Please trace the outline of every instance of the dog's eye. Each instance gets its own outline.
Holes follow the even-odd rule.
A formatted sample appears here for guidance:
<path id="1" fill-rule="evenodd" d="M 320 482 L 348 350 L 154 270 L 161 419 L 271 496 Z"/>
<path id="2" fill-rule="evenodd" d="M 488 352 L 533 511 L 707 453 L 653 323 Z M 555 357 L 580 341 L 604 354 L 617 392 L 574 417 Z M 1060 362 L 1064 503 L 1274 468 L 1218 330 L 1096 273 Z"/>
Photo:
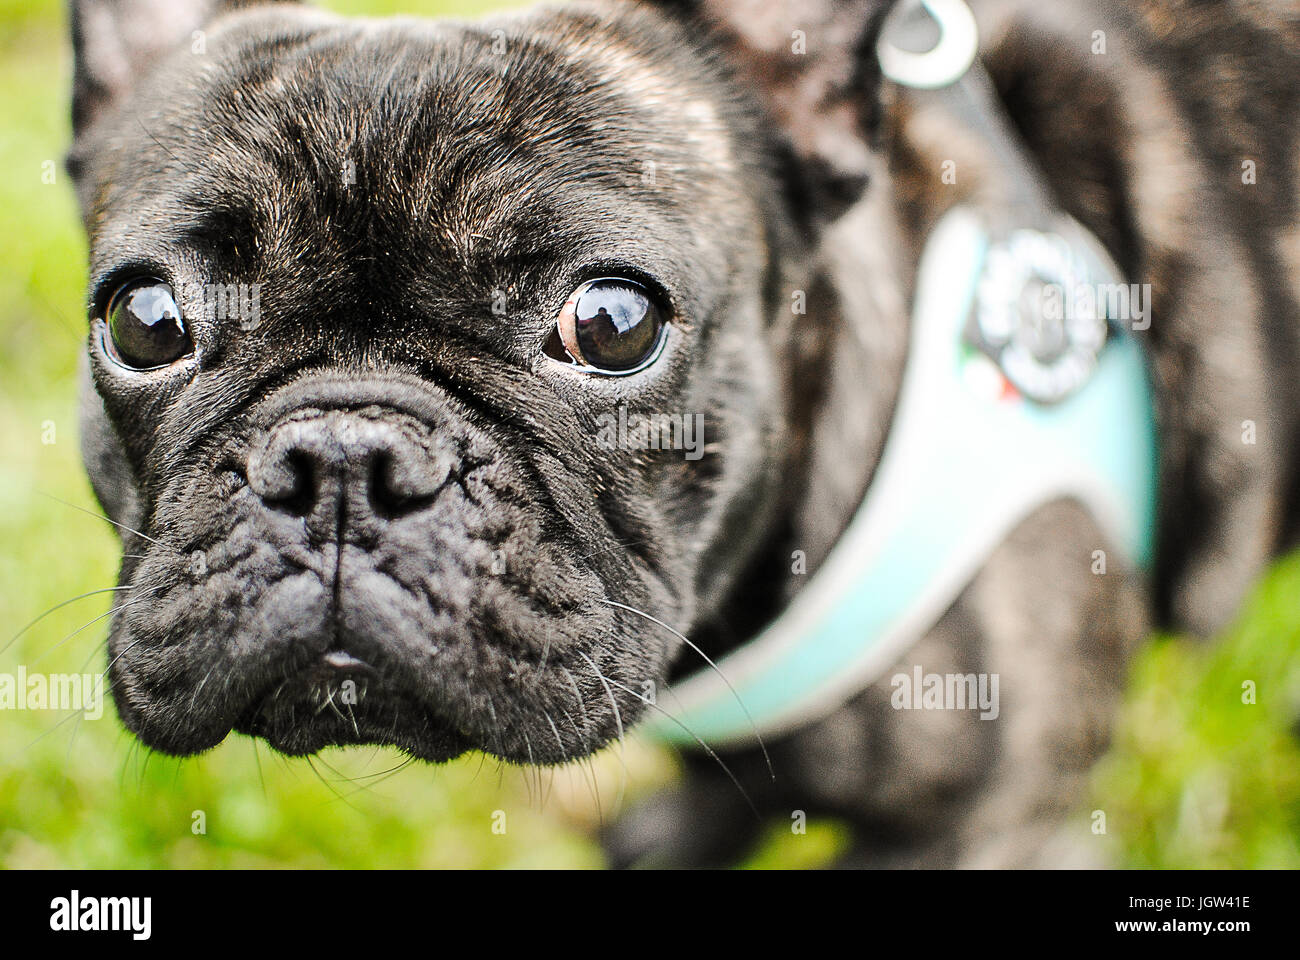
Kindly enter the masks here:
<path id="1" fill-rule="evenodd" d="M 557 319 L 557 335 L 563 350 L 573 362 L 596 373 L 627 374 L 642 369 L 656 358 L 663 342 L 664 317 L 652 294 L 640 284 L 624 278 L 600 278 L 583 283 L 568 298 Z"/>
<path id="2" fill-rule="evenodd" d="M 110 299 L 106 313 L 107 338 L 106 345 L 114 358 L 124 365 L 136 369 L 149 369 L 164 366 L 192 352 L 193 346 L 171 287 L 157 279 L 133 280 L 119 288 Z"/>

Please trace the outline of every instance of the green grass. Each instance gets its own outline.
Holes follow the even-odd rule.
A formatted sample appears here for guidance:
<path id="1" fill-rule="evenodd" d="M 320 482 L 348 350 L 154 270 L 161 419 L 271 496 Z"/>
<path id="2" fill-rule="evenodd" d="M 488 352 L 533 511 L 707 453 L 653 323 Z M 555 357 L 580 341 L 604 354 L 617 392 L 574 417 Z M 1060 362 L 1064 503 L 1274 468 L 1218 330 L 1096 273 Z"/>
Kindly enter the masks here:
<path id="1" fill-rule="evenodd" d="M 616 750 L 588 765 L 535 775 L 474 756 L 438 769 L 413 765 L 387 776 L 401 758 L 389 751 L 332 750 L 313 763 L 281 758 L 241 736 L 194 760 L 178 761 L 144 752 L 111 716 L 79 722 L 43 712 L 0 711 L 0 865 L 11 867 L 436 866 L 599 866 L 601 857 L 589 837 L 599 818 L 614 815 L 626 774 Z M 0 0 L 0 501 L 0 624 L 0 647 L 22 624 L 63 599 L 115 583 L 116 541 L 109 525 L 57 501 L 95 508 L 77 451 L 76 370 L 83 337 L 84 245 L 61 158 L 67 144 L 70 59 L 57 0 Z M 1214 646 L 1162 637 L 1138 659 L 1116 746 L 1096 772 L 1093 796 L 1080 799 L 1080 823 L 1096 808 L 1107 813 L 1107 843 L 1121 863 L 1137 866 L 1300 866 L 1300 753 L 1295 735 L 1300 701 L 1300 559 L 1281 563 L 1255 593 L 1240 623 Z M 73 633 L 108 609 L 102 594 L 51 613 L 0 655 L 0 673 L 22 664 L 47 672 L 103 669 L 104 620 Z M 778 824 L 749 867 L 815 866 L 832 857 L 844 839 L 835 824 L 813 823 L 803 837 Z M 645 792 L 673 775 L 673 760 L 632 740 L 627 753 L 626 797 Z M 329 5 L 347 12 L 437 12 L 451 4 L 352 0 Z M 1256 682 L 1257 703 L 1241 703 L 1242 681 Z M 493 831 L 496 811 L 505 811 L 505 833 Z M 194 833 L 196 810 L 203 812 L 206 833 Z M 46 162 L 53 165 L 56 183 L 43 183 Z"/>
<path id="2" fill-rule="evenodd" d="M 1300 557 L 1292 556 L 1277 566 L 1254 593 L 1241 620 L 1215 645 L 1159 637 L 1140 657 L 1131 674 L 1129 697 L 1113 750 L 1095 772 L 1095 808 L 1106 811 L 1108 830 L 1118 835 L 1125 861 L 1132 866 L 1185 868 L 1204 867 L 1300 867 L 1300 606 Z M 1253 685 L 1254 704 L 1248 702 L 1247 683 Z"/>

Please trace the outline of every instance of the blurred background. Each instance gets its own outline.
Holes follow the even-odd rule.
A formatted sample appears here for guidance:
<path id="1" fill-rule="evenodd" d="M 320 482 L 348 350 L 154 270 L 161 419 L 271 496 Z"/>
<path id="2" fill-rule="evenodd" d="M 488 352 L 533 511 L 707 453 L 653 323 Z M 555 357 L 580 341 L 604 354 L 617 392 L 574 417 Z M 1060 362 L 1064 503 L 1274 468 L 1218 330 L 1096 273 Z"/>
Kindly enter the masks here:
<path id="1" fill-rule="evenodd" d="M 246 737 L 233 737 L 209 754 L 183 761 L 151 753 L 125 734 L 109 706 L 100 720 L 55 711 L 0 710 L 0 867 L 600 867 L 603 859 L 592 837 L 600 822 L 673 777 L 676 759 L 631 737 L 624 757 L 616 748 L 584 764 L 533 772 L 474 755 L 443 767 L 409 764 L 389 750 L 334 749 L 310 761 L 281 758 Z M 107 592 L 79 598 L 27 624 L 66 600 L 116 584 L 116 536 L 98 512 L 78 454 L 75 369 L 84 345 L 84 242 L 62 159 L 68 144 L 71 56 L 61 0 L 0 0 L 0 674 L 98 672 L 105 667 Z M 1097 839 L 1121 865 L 1136 867 L 1300 867 L 1300 560 L 1299 556 L 1281 561 L 1254 593 L 1237 624 L 1210 646 L 1175 637 L 1155 637 L 1135 664 L 1116 742 L 1077 807 L 1082 823 L 1103 810 L 1107 833 Z M 777 823 L 749 867 L 813 867 L 829 862 L 846 841 L 839 824 L 813 821 L 804 837 Z M 321 5 L 344 13 L 472 16 L 498 4 L 476 0 L 332 0 Z M 1255 684 L 1255 703 L 1242 703 L 1245 680 Z"/>

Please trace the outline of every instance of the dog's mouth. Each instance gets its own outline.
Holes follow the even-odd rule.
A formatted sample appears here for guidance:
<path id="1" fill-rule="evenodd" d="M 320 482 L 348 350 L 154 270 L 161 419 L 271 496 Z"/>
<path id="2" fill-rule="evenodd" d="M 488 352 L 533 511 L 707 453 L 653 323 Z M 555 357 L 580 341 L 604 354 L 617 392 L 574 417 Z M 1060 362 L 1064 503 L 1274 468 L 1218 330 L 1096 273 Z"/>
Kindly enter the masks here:
<path id="1" fill-rule="evenodd" d="M 479 574 L 454 595 L 416 590 L 417 577 L 400 582 L 401 568 L 382 574 L 374 563 L 347 565 L 340 589 L 310 570 L 281 576 L 268 587 L 237 576 L 240 565 L 209 549 L 222 565 L 196 579 L 188 566 L 178 573 L 175 551 L 160 550 L 138 571 L 145 582 L 170 579 L 163 590 L 141 588 L 141 601 L 124 603 L 114 623 L 109 674 L 121 718 L 149 747 L 171 754 L 190 755 L 212 748 L 233 731 L 260 739 L 282 754 L 304 757 L 331 746 L 374 745 L 395 747 L 423 761 L 441 763 L 477 749 L 516 763 L 563 763 L 599 748 L 639 715 L 638 684 L 659 669 L 659 662 L 641 662 L 616 647 L 624 623 L 604 604 L 557 610 L 500 577 Z M 406 562 L 420 570 L 437 567 L 451 552 L 410 550 Z M 295 550 L 271 551 L 262 538 L 235 544 L 242 555 L 299 557 Z"/>
<path id="2" fill-rule="evenodd" d="M 512 762 L 551 764 L 586 755 L 618 736 L 646 707 L 637 691 L 664 671 L 673 642 L 596 598 L 647 583 L 617 544 L 621 534 L 576 491 L 534 475 L 535 466 L 471 424 L 424 381 L 357 382 L 321 376 L 294 381 L 159 491 L 143 556 L 126 559 L 122 576 L 133 592 L 114 617 L 109 649 L 113 695 L 125 724 L 154 750 L 187 756 L 212 748 L 233 731 L 262 739 L 279 752 L 301 757 L 335 745 L 385 744 L 435 763 L 478 749 Z"/>
<path id="3" fill-rule="evenodd" d="M 304 668 L 266 686 L 234 723 L 234 731 L 263 739 L 285 755 L 302 756 L 315 753 L 325 747 L 368 744 L 397 747 L 421 759 L 437 763 L 451 759 L 471 749 L 471 742 L 433 714 L 426 701 L 365 661 L 343 650 L 330 650 Z"/>

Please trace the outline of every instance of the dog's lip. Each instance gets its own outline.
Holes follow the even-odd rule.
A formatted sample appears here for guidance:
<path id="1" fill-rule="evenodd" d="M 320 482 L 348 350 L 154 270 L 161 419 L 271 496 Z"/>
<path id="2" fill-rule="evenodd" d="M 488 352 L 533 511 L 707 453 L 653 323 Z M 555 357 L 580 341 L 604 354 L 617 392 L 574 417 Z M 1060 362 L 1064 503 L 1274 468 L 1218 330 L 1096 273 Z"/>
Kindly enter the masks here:
<path id="1" fill-rule="evenodd" d="M 289 671 L 276 680 L 266 685 L 265 691 L 252 702 L 255 710 L 274 698 L 278 693 L 288 689 L 302 690 L 322 684 L 332 684 L 351 678 L 379 679 L 382 673 L 369 663 L 346 650 L 332 648 L 303 666 Z"/>
<path id="2" fill-rule="evenodd" d="M 427 704 L 406 683 L 344 649 L 327 650 L 301 668 L 293 669 L 265 687 L 233 724 L 236 731 L 265 739 L 277 750 L 293 755 L 311 754 L 325 747 L 367 743 L 392 745 L 434 763 L 451 759 L 470 747 L 462 735 L 427 712 Z M 360 699 L 340 710 L 335 695 L 347 679 L 363 680 L 372 689 L 359 688 Z M 412 721 L 418 733 L 413 734 L 398 725 L 398 718 Z"/>

